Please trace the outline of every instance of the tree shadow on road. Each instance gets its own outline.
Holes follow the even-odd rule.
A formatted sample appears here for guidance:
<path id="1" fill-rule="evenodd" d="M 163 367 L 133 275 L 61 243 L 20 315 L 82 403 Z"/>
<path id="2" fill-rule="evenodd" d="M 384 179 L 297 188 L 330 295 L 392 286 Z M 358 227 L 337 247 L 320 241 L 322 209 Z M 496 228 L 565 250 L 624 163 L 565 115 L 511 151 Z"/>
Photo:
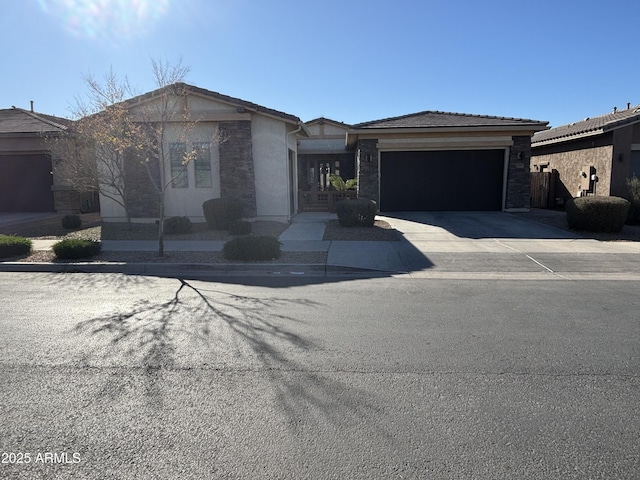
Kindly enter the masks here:
<path id="1" fill-rule="evenodd" d="M 294 330 L 303 330 L 306 309 L 318 309 L 322 304 L 303 298 L 257 297 L 231 293 L 209 287 L 215 284 L 197 285 L 184 279 L 176 279 L 178 286 L 173 295 L 162 301 L 140 299 L 127 307 L 77 323 L 75 333 L 83 337 L 89 336 L 93 347 L 80 362 L 86 366 L 108 366 L 116 369 L 98 394 L 101 399 L 114 400 L 128 388 L 141 388 L 149 407 L 162 408 L 165 402 L 165 377 L 181 371 L 198 369 L 219 371 L 250 370 L 267 379 L 271 390 L 270 396 L 293 428 L 297 428 L 303 418 L 311 418 L 337 426 L 346 422 L 364 422 L 363 412 L 375 410 L 373 397 L 362 389 L 344 383 L 329 372 L 323 372 L 305 365 L 306 352 L 320 352 L 323 348 Z M 119 368 L 137 370 L 137 378 L 142 378 L 145 385 L 129 386 L 130 378 L 117 372 Z"/>

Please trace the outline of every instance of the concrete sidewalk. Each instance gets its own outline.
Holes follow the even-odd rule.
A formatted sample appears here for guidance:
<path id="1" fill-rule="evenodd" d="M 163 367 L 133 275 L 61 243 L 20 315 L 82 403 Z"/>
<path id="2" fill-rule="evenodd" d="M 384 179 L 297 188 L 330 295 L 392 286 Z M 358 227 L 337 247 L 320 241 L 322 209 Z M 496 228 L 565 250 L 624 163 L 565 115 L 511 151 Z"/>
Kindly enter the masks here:
<path id="1" fill-rule="evenodd" d="M 365 272 L 387 274 L 406 274 L 417 277 L 434 277 L 486 275 L 497 277 L 518 275 L 525 278 L 533 275 L 566 278 L 577 275 L 606 275 L 623 279 L 640 279 L 640 242 L 603 242 L 583 238 L 569 232 L 500 212 L 439 212 L 433 213 L 412 212 L 393 216 L 379 216 L 403 235 L 401 241 L 322 241 L 327 220 L 336 219 L 335 214 L 321 213 L 307 213 L 296 215 L 289 227 L 279 236 L 283 251 L 327 252 L 327 260 L 323 272 Z M 172 241 L 165 241 L 165 252 L 203 251 L 222 251 L 223 241 Z M 158 242 L 154 241 L 102 241 L 103 251 L 156 251 Z M 283 270 L 283 264 L 210 264 L 213 271 Z M 56 240 L 34 240 L 35 250 L 49 249 Z M 160 263 L 153 268 L 178 269 L 175 264 Z M 311 266 L 295 265 L 290 267 L 298 271 L 311 270 Z"/>

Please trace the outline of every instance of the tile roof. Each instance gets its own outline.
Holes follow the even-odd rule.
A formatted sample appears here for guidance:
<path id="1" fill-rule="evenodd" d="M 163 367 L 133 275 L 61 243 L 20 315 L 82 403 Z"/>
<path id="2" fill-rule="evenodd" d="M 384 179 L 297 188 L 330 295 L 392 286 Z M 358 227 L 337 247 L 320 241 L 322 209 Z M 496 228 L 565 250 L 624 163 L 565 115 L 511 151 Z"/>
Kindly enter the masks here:
<path id="1" fill-rule="evenodd" d="M 570 140 L 574 138 L 589 135 L 600 134 L 605 132 L 640 120 L 640 106 L 634 106 L 626 109 L 608 113 L 606 114 L 561 126 L 542 132 L 536 133 L 532 139 L 532 146 L 543 143 L 555 143 Z"/>
<path id="2" fill-rule="evenodd" d="M 404 128 L 426 128 L 449 127 L 499 127 L 530 126 L 536 129 L 541 129 L 545 128 L 548 122 L 525 119 L 505 117 L 478 115 L 436 111 L 425 111 L 417 113 L 371 121 L 353 125 L 354 129 Z"/>
<path id="3" fill-rule="evenodd" d="M 319 117 L 305 122 L 306 125 L 310 125 L 316 123 L 329 123 L 349 128 L 351 125 L 325 117 Z"/>
<path id="4" fill-rule="evenodd" d="M 216 99 L 255 111 L 284 119 L 294 123 L 299 123 L 302 121 L 296 116 L 272 109 L 250 102 L 237 98 L 225 95 L 181 82 L 178 82 L 129 99 L 124 103 L 133 104 L 145 101 L 152 98 L 169 89 L 202 95 L 207 97 Z"/>
<path id="5" fill-rule="evenodd" d="M 36 133 L 58 131 L 66 130 L 73 122 L 71 120 L 44 114 L 33 112 L 19 108 L 15 108 L 8 109 L 0 109 L 0 133 L 4 134 L 31 133 Z"/>

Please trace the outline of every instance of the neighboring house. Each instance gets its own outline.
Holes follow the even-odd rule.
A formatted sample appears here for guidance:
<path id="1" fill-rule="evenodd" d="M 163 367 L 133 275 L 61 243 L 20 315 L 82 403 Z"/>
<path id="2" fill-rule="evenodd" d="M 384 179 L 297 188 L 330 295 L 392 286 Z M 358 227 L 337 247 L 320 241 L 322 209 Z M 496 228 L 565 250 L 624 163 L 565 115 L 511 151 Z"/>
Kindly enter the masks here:
<path id="1" fill-rule="evenodd" d="M 376 200 L 381 211 L 494 210 L 519 211 L 528 209 L 530 202 L 530 172 L 531 136 L 536 132 L 547 129 L 547 122 L 523 119 L 429 111 L 362 123 L 350 127 L 346 135 L 347 148 L 354 150 L 359 196 Z"/>
<path id="2" fill-rule="evenodd" d="M 45 137 L 57 135 L 67 130 L 72 121 L 61 118 L 13 107 L 9 109 L 0 110 L 0 212 L 44 212 L 75 213 L 80 211 L 82 201 L 78 192 L 67 186 L 57 170 L 57 160 L 52 161 Z"/>
<path id="3" fill-rule="evenodd" d="M 610 113 L 576 122 L 534 134 L 532 141 L 532 158 L 531 167 L 533 172 L 551 172 L 556 176 L 555 190 L 549 193 L 550 197 L 560 203 L 569 198 L 590 195 L 602 195 L 627 196 L 626 179 L 634 175 L 640 177 L 640 106 L 632 107 L 629 103 L 625 110 L 615 110 Z"/>
<path id="4" fill-rule="evenodd" d="M 165 147 L 171 153 L 171 160 L 164 165 L 166 178 L 178 177 L 168 188 L 165 195 L 165 216 L 187 216 L 196 221 L 204 221 L 202 205 L 205 200 L 221 197 L 235 197 L 242 200 L 245 206 L 244 217 L 251 218 L 286 221 L 297 211 L 296 176 L 297 140 L 309 133 L 298 117 L 235 98 L 186 84 L 178 84 L 181 93 L 180 105 L 188 110 L 194 126 L 182 139 L 175 128 L 169 133 Z M 127 178 L 139 178 L 131 200 L 132 217 L 140 221 L 154 221 L 158 214 L 158 202 L 144 168 L 132 161 Z M 144 118 L 144 112 L 152 111 L 167 89 L 159 89 L 127 101 L 132 112 Z M 101 195 L 101 211 L 104 221 L 122 221 L 125 217 L 123 207 Z M 183 167 L 181 163 L 183 152 L 198 149 L 198 158 Z M 158 178 L 159 172 L 157 163 L 152 170 Z"/>

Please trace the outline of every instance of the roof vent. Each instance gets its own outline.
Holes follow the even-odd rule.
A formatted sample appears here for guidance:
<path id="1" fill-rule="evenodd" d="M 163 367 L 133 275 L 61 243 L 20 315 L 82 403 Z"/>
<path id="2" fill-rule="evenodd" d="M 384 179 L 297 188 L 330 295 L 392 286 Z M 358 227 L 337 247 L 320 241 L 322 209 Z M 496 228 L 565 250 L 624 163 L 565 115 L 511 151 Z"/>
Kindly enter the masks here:
<path id="1" fill-rule="evenodd" d="M 617 113 L 617 106 L 614 106 L 613 109 L 613 113 Z"/>

